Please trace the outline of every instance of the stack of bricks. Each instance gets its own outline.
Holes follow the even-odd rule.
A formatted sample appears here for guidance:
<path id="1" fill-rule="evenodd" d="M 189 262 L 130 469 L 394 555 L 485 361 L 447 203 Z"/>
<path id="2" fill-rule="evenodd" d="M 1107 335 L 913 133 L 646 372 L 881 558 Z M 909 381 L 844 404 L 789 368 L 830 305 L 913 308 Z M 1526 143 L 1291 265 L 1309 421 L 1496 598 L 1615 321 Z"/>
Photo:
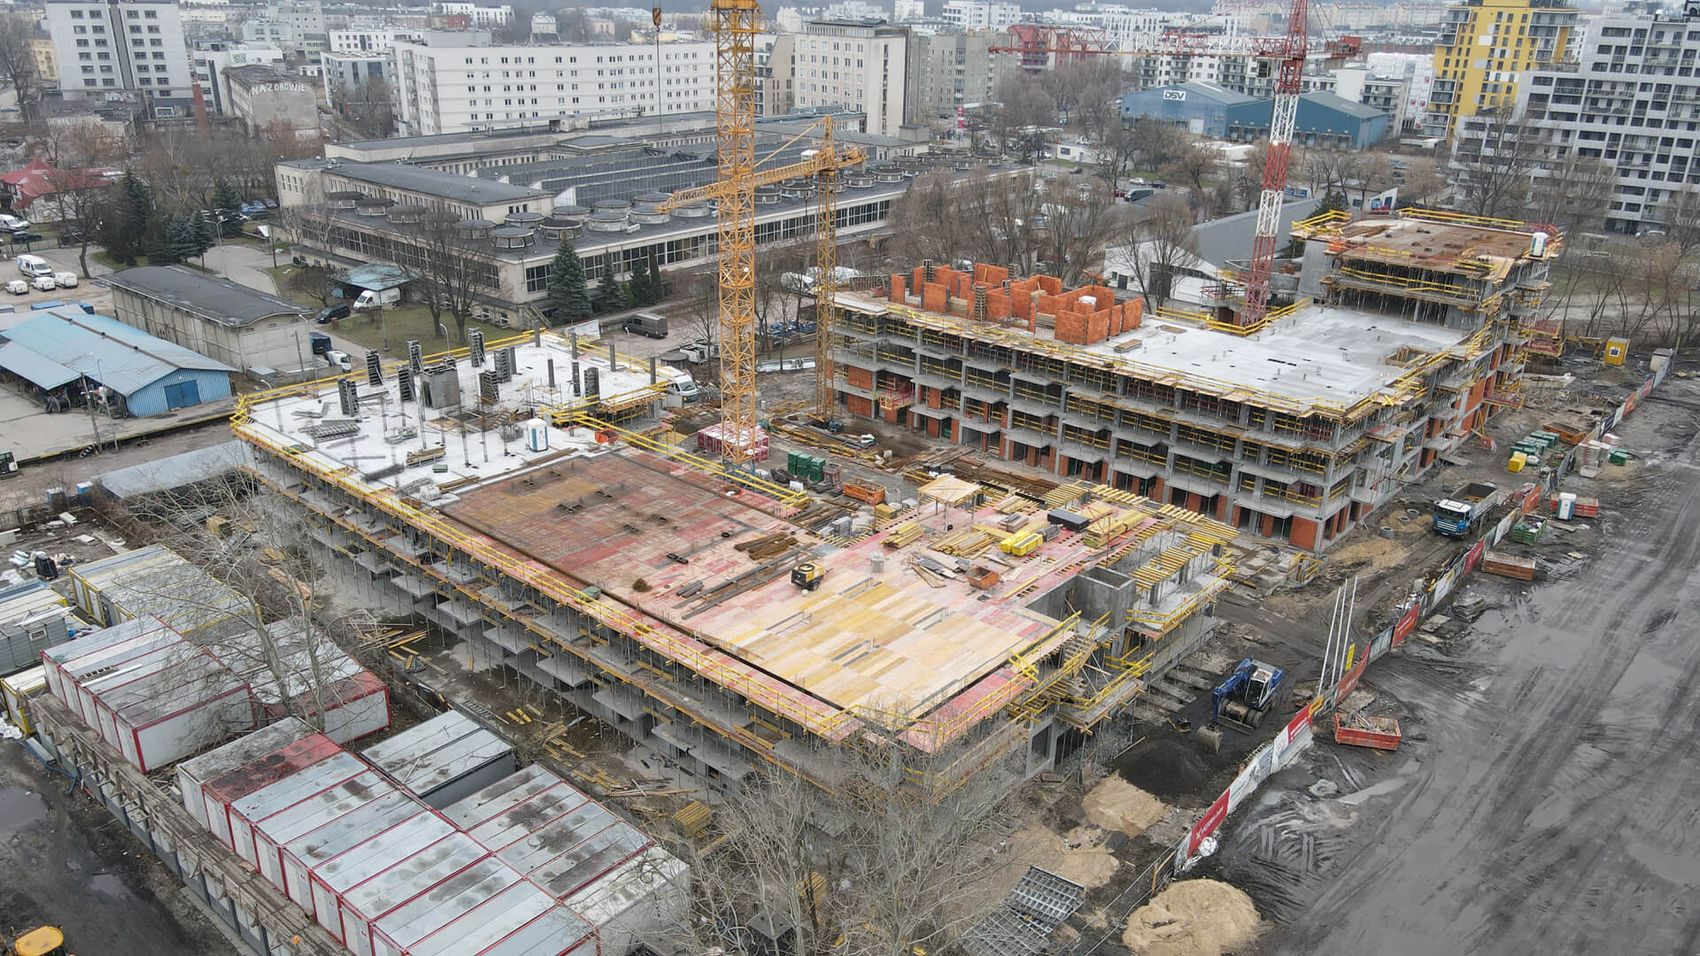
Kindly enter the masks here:
<path id="1" fill-rule="evenodd" d="M 889 295 L 893 303 L 910 304 L 910 295 L 918 292 L 921 309 L 1002 324 L 1013 317 L 1024 322 L 1029 332 L 1036 333 L 1042 317 L 1055 325 L 1057 340 L 1074 344 L 1093 344 L 1140 327 L 1143 301 L 1136 299 L 1117 305 L 1113 290 L 1096 284 L 1064 292 L 1062 281 L 1053 276 L 1039 275 L 1012 281 L 1008 268 L 976 263 L 972 275 L 946 266 L 919 266 L 908 275 L 892 274 Z"/>

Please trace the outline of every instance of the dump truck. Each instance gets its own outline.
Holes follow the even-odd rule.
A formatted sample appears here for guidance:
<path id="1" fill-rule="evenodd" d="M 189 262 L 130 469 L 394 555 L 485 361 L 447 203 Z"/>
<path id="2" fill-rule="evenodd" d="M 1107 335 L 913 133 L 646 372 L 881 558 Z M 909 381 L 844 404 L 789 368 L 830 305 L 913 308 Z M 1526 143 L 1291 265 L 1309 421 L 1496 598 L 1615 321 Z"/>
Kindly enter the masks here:
<path id="1" fill-rule="evenodd" d="M 1457 537 L 1469 534 L 1493 508 L 1500 501 L 1500 492 L 1496 485 L 1486 482 L 1475 482 L 1467 485 L 1452 494 L 1435 502 L 1433 513 L 1433 529 L 1440 534 Z"/>

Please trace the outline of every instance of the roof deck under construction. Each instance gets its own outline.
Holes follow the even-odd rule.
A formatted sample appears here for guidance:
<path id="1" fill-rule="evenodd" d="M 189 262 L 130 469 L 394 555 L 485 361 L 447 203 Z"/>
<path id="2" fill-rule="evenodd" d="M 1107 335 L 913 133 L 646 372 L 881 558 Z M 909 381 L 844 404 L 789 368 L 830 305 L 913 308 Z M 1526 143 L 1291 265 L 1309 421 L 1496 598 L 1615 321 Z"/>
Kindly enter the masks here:
<path id="1" fill-rule="evenodd" d="M 869 532 L 847 533 L 845 508 L 717 465 L 603 421 L 570 394 L 541 393 L 536 365 L 560 345 L 546 340 L 517 343 L 513 377 L 476 411 L 403 394 L 393 368 L 327 385 L 257 395 L 241 410 L 238 432 L 259 451 L 256 474 L 302 506 L 317 538 L 436 624 L 670 757 L 725 777 L 741 777 L 763 758 L 807 772 L 810 741 L 840 741 L 863 733 L 894 738 L 965 768 L 979 767 L 1059 720 L 1084 731 L 1131 700 L 1155 647 L 1165 651 L 1201 634 L 1232 557 L 1233 529 L 1198 515 L 1107 488 L 1069 485 L 1051 502 L 993 492 L 944 475 Z M 452 365 L 426 357 L 425 373 L 460 376 L 467 396 L 481 373 L 463 358 Z M 816 588 L 798 587 L 791 573 L 805 562 L 820 571 Z M 547 423 L 546 437 L 513 434 L 514 422 Z M 603 368 L 605 354 L 580 350 L 581 368 Z"/>
<path id="2" fill-rule="evenodd" d="M 1000 267 L 977 264 L 970 271 L 925 264 L 871 292 L 840 294 L 834 353 L 840 405 L 851 414 L 879 418 L 1001 458 L 1135 492 L 1219 519 L 1245 531 L 1319 550 L 1480 427 L 1494 407 L 1514 404 L 1525 355 L 1540 332 L 1533 313 L 1562 240 L 1552 228 L 1417 210 L 1394 217 L 1358 221 L 1330 212 L 1293 225 L 1293 236 L 1306 240 L 1299 300 L 1276 308 L 1254 328 L 1235 325 L 1229 306 L 1199 312 L 1165 307 L 1147 316 L 1142 297 L 1095 284 L 1069 290 L 1049 275 L 1016 279 Z"/>

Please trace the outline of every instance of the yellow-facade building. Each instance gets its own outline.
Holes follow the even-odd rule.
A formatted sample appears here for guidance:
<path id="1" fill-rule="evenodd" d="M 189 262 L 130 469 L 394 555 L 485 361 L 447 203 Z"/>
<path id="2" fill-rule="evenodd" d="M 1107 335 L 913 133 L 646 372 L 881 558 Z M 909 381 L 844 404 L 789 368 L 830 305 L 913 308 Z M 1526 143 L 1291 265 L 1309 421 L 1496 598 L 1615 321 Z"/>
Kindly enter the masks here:
<path id="1" fill-rule="evenodd" d="M 1568 59 L 1572 35 L 1576 27 L 1577 13 L 1567 0 L 1471 0 L 1449 6 L 1434 53 L 1434 81 L 1424 130 L 1432 135 L 1452 136 L 1459 118 L 1514 107 L 1521 73 Z"/>

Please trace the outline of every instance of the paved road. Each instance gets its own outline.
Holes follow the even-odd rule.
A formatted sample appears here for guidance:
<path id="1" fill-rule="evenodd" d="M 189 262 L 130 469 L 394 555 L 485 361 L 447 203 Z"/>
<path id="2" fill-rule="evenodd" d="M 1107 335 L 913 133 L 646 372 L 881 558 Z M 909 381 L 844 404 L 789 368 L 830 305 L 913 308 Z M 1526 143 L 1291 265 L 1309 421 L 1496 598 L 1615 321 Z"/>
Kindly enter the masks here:
<path id="1" fill-rule="evenodd" d="M 1700 439 L 1695 438 L 1700 386 L 1675 380 L 1622 431 L 1629 444 L 1665 445 L 1658 460 L 1613 486 L 1598 550 L 1579 571 L 1530 588 L 1482 582 L 1502 605 L 1481 619 L 1454 653 L 1425 661 L 1421 646 L 1375 667 L 1370 684 L 1408 707 L 1421 739 L 1394 758 L 1318 754 L 1307 776 L 1329 761 L 1366 768 L 1361 800 L 1315 801 L 1291 793 L 1265 795 L 1224 849 L 1224 868 L 1288 922 L 1264 942 L 1271 952 L 1317 954 L 1693 953 L 1700 945 L 1700 759 L 1700 647 L 1692 626 L 1700 608 Z M 1335 857 L 1309 886 L 1279 885 L 1255 861 L 1260 830 L 1304 825 L 1330 813 L 1334 830 L 1303 846 L 1307 857 Z M 1262 837 L 1265 856 L 1282 836 Z"/>

